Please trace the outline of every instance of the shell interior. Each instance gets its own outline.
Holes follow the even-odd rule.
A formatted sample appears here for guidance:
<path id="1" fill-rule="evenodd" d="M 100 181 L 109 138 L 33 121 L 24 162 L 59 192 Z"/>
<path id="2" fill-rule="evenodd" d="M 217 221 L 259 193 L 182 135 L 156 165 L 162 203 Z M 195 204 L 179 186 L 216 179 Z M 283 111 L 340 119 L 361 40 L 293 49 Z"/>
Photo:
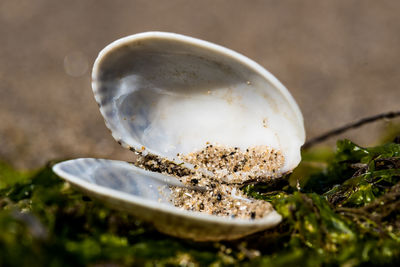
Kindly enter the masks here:
<path id="1" fill-rule="evenodd" d="M 249 147 L 267 146 L 280 151 L 286 160 L 281 173 L 292 170 L 300 162 L 300 148 L 304 141 L 305 136 L 302 116 L 296 103 L 286 89 L 275 77 L 253 61 L 233 51 L 211 43 L 180 35 L 169 33 L 150 32 L 123 38 L 109 45 L 98 55 L 93 72 L 93 89 L 102 114 L 115 139 L 126 147 L 141 150 L 178 162 L 177 154 L 185 154 L 200 150 L 208 143 L 229 147 L 238 147 L 244 150 Z"/>

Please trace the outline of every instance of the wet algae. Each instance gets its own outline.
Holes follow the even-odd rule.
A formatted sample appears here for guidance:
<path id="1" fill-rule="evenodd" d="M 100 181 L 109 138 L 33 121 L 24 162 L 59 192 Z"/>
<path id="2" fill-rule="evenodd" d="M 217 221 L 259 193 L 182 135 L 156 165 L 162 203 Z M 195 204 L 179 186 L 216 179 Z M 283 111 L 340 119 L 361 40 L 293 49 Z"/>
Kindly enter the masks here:
<path id="1" fill-rule="evenodd" d="M 136 265 L 160 266 L 235 265 L 289 266 L 293 265 L 312 266 L 323 266 L 397 265 L 400 259 L 400 144 L 392 143 L 370 148 L 363 148 L 347 140 L 338 141 L 336 152 L 314 148 L 303 152 L 303 161 L 291 175 L 271 182 L 246 185 L 242 189 L 250 196 L 270 202 L 285 220 L 277 227 L 239 240 L 227 242 L 199 243 L 170 237 L 158 232 L 150 225 L 143 223 L 126 213 L 113 210 L 75 190 L 52 173 L 51 169 L 52 163 L 35 172 L 21 173 L 4 164 L 0 164 L 0 266 L 75 266 L 112 264 L 117 266 Z"/>

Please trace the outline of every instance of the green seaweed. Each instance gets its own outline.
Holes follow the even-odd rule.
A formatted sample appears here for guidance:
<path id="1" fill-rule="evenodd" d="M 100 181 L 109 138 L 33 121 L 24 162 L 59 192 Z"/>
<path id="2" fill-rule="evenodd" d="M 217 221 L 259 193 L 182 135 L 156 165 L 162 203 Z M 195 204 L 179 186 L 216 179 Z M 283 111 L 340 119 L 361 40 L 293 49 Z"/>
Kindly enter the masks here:
<path id="1" fill-rule="evenodd" d="M 32 176 L 32 172 L 28 171 L 18 171 L 13 168 L 8 164 L 4 162 L 0 161 L 0 190 L 14 184 L 18 182 L 22 182 Z"/>
<path id="2" fill-rule="evenodd" d="M 147 266 L 223 266 L 227 265 L 270 266 L 328 266 L 397 265 L 400 260 L 400 144 L 391 143 L 371 148 L 363 148 L 347 140 L 338 141 L 336 152 L 320 148 L 303 152 L 303 161 L 291 175 L 274 181 L 244 186 L 243 190 L 251 197 L 270 201 L 284 219 L 278 227 L 234 241 L 200 243 L 171 237 L 158 232 L 151 226 L 126 213 L 114 210 L 84 195 L 56 176 L 51 170 L 52 163 L 34 172 L 18 172 L 6 164 L 0 164 L 0 248 L 0 266 L 84 266 L 88 265 Z"/>

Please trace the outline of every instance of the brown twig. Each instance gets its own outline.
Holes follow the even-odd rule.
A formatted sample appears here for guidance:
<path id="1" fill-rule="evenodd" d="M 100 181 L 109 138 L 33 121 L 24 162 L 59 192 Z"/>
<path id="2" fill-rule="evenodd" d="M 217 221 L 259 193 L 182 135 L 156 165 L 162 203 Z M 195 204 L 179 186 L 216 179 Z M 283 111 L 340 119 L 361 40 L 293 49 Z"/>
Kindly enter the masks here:
<path id="1" fill-rule="evenodd" d="M 357 128 L 369 123 L 375 122 L 375 121 L 383 119 L 392 119 L 400 116 L 400 111 L 393 111 L 391 112 L 383 113 L 364 118 L 357 121 L 329 131 L 326 133 L 311 139 L 306 142 L 305 143 L 302 148 L 306 149 L 317 144 L 322 142 L 331 137 L 336 136 L 349 130 Z"/>

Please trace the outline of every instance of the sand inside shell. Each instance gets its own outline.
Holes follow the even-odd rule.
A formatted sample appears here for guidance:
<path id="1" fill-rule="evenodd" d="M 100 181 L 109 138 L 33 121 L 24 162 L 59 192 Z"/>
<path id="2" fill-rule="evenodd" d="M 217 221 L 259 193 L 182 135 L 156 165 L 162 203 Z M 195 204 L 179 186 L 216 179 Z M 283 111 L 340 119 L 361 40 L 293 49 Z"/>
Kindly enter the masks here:
<path id="1" fill-rule="evenodd" d="M 240 189 L 244 182 L 251 180 L 264 179 L 274 177 L 278 172 L 284 163 L 284 158 L 280 152 L 265 146 L 261 146 L 249 148 L 244 151 L 236 147 L 230 148 L 217 145 L 207 145 L 204 149 L 185 155 L 177 155 L 184 161 L 193 164 L 198 171 L 179 178 L 182 183 L 189 186 L 196 186 L 205 188 L 205 191 L 193 190 L 188 188 L 176 187 L 171 187 L 172 193 L 170 198 L 172 203 L 177 207 L 187 210 L 204 212 L 209 214 L 234 218 L 251 219 L 262 218 L 273 210 L 272 205 L 265 201 L 248 198 Z M 200 170 L 206 170 L 212 173 L 212 176 L 206 175 Z"/>
<path id="2" fill-rule="evenodd" d="M 180 180 L 183 184 L 192 188 L 187 188 L 170 186 L 171 193 L 168 199 L 177 207 L 186 210 L 203 212 L 208 214 L 233 218 L 252 219 L 262 218 L 271 212 L 273 208 L 269 202 L 253 199 L 244 194 L 240 188 L 247 182 L 269 179 L 272 179 L 280 175 L 279 171 L 284 163 L 284 156 L 278 151 L 266 146 L 260 146 L 249 148 L 242 150 L 237 147 L 226 147 L 216 144 L 211 144 L 207 143 L 204 149 L 184 155 L 176 155 L 183 161 L 194 165 L 194 171 L 175 163 L 150 154 L 144 155 L 139 151 L 135 151 L 140 157 L 134 164 L 139 167 L 145 169 L 174 176 Z M 194 190 L 193 187 L 201 188 L 204 190 Z"/>

